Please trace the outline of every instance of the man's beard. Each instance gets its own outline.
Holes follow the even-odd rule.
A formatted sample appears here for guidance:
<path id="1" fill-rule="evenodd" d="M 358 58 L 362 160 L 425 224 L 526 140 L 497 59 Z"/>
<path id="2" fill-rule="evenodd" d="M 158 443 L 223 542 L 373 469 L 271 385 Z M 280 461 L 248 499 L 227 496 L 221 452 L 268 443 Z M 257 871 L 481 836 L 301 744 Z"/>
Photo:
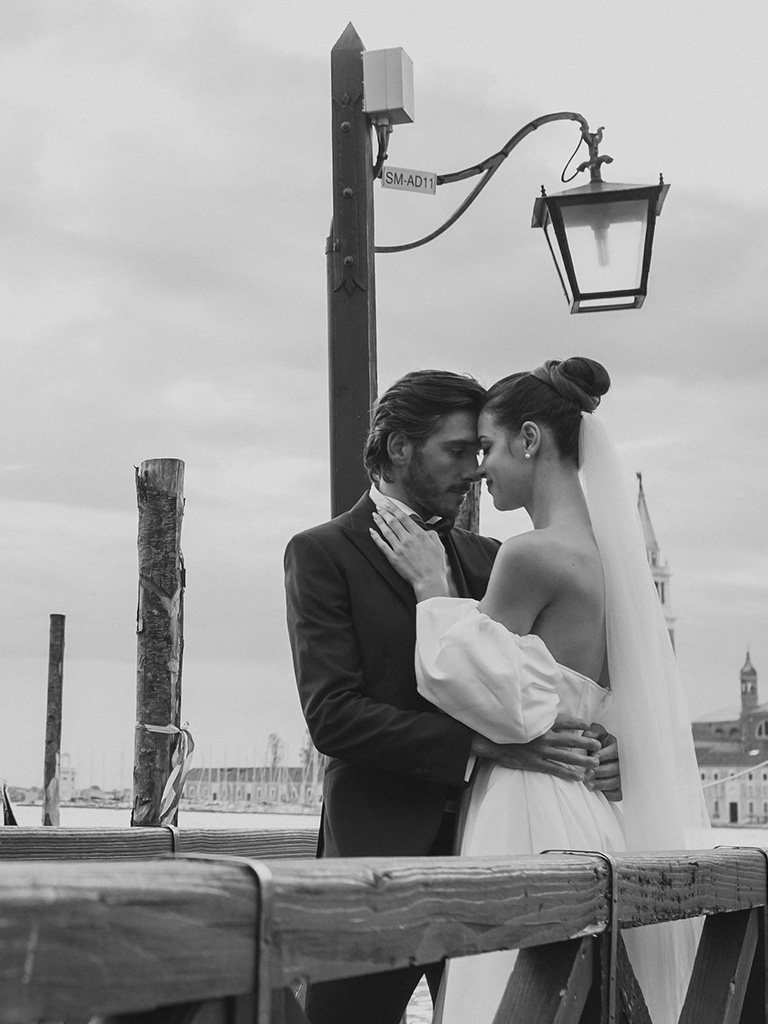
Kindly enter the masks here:
<path id="1" fill-rule="evenodd" d="M 432 474 L 428 470 L 419 449 L 413 453 L 410 462 L 403 475 L 402 483 L 409 499 L 409 503 L 418 514 L 427 519 L 435 515 L 455 521 L 463 498 L 458 492 L 440 490 Z"/>

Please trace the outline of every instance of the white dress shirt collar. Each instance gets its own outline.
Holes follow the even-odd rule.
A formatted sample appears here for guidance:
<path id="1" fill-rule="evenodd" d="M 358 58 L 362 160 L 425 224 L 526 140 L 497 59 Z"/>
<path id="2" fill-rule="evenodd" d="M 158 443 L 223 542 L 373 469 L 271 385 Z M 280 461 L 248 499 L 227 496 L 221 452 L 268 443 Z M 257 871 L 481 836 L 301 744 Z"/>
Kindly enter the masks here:
<path id="1" fill-rule="evenodd" d="M 371 499 L 378 509 L 385 500 L 390 502 L 400 509 L 407 515 L 416 517 L 422 519 L 421 516 L 403 502 L 393 497 L 382 494 L 374 483 L 372 483 L 369 493 Z M 433 516 L 426 520 L 422 520 L 427 523 L 433 523 L 439 521 L 441 517 L 437 516 Z"/>

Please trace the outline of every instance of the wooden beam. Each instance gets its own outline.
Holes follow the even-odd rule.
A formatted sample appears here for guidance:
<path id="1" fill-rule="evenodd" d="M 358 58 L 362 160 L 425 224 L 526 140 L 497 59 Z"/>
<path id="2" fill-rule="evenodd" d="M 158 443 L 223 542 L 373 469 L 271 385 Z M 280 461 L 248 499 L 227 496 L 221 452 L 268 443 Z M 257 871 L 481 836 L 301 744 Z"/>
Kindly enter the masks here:
<path id="1" fill-rule="evenodd" d="M 627 1024 L 653 1024 L 642 992 L 629 959 L 623 938 L 619 935 L 617 949 L 618 957 L 617 970 L 619 991 L 620 1013 L 620 1019 Z"/>
<path id="2" fill-rule="evenodd" d="M 764 854 L 758 849 L 722 847 L 714 850 L 696 851 L 664 851 L 653 853 L 627 853 L 616 856 L 620 869 L 617 879 L 619 904 L 618 910 L 621 929 L 687 917 L 696 917 L 725 909 L 734 911 L 764 904 L 766 889 L 766 863 Z"/>
<path id="3" fill-rule="evenodd" d="M 680 1018 L 680 1024 L 739 1024 L 743 1004 L 758 938 L 758 918 L 761 911 L 753 910 L 710 917 L 705 924 L 700 942 L 688 991 Z"/>
<path id="4" fill-rule="evenodd" d="M 122 862 L 11 862 L 0 865 L 0 1021 L 9 1024 L 83 1016 L 151 1010 L 160 1006 L 248 993 L 254 989 L 255 944 L 258 898 L 252 878 L 241 866 L 171 859 L 164 861 L 130 863 Z"/>
<path id="5" fill-rule="evenodd" d="M 602 861 L 555 857 L 453 858 L 329 859 L 308 864 L 281 860 L 271 865 L 273 877 L 271 981 L 275 988 L 289 985 L 305 976 L 317 981 L 345 977 L 498 949 L 520 947 L 568 939 L 588 929 L 600 931 L 606 924 L 608 876 Z"/>
<path id="6" fill-rule="evenodd" d="M 218 829 L 179 829 L 175 834 L 169 829 L 161 827 L 151 829 L 115 828 L 107 829 L 16 827 L 12 829 L 0 829 L 0 861 L 13 860 L 67 859 L 73 860 L 146 859 L 174 852 L 237 856 L 260 859 L 314 857 L 317 844 L 317 828 L 272 830 L 246 829 L 240 830 Z"/>
<path id="7" fill-rule="evenodd" d="M 768 906 L 758 911 L 759 921 L 758 940 L 743 1005 L 740 1024 L 768 1024 L 768 948 L 766 944 L 766 919 L 768 915 Z"/>
<path id="8" fill-rule="evenodd" d="M 274 860 L 260 874 L 267 895 L 263 920 L 255 877 L 247 862 L 198 860 L 52 862 L 8 860 L 0 864 L 0 1023 L 19 1024 L 29 1020 L 139 1011 L 191 1001 L 246 995 L 255 989 L 257 919 L 262 946 L 270 953 L 265 969 L 271 989 L 279 990 L 308 979 L 320 981 L 503 948 L 526 948 L 603 932 L 610 906 L 608 871 L 601 857 L 548 855 L 539 857 Z M 702 985 L 718 972 L 744 994 L 757 935 L 748 941 L 742 908 L 765 904 L 765 888 L 756 887 L 753 850 L 718 850 L 689 854 L 616 856 L 615 876 L 619 887 L 619 918 L 634 925 L 689 915 L 696 906 L 707 914 L 733 910 L 704 929 L 708 937 L 698 967 Z M 640 904 L 621 895 L 635 886 L 642 866 L 659 884 L 655 896 L 645 892 Z M 727 939 L 729 970 L 719 952 L 722 936 Z M 746 938 L 727 938 L 735 925 Z"/>
<path id="9" fill-rule="evenodd" d="M 579 1024 L 583 1009 L 593 984 L 593 959 L 595 940 L 591 937 L 521 950 L 499 1007 L 492 1024 L 515 1024 L 523 1021 L 527 1024 Z"/>

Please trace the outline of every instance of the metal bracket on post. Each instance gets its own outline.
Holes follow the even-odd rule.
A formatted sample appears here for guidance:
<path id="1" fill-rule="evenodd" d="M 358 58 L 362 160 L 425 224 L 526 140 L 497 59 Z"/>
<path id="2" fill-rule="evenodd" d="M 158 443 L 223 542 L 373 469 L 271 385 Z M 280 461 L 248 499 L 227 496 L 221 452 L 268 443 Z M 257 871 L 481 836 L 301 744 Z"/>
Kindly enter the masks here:
<path id="1" fill-rule="evenodd" d="M 169 832 L 171 841 L 171 854 L 178 854 L 181 850 L 180 833 L 178 827 L 172 824 L 167 824 L 159 826 Z"/>
<path id="2" fill-rule="evenodd" d="M 619 934 L 618 921 L 618 888 L 616 882 L 616 864 L 614 858 L 601 851 L 580 851 L 560 849 L 549 849 L 541 852 L 545 854 L 564 854 L 572 856 L 591 857 L 597 857 L 601 859 L 607 864 L 609 872 L 610 917 L 609 924 L 608 977 L 607 1005 L 604 1020 L 605 1024 L 618 1024 L 618 938 Z"/>

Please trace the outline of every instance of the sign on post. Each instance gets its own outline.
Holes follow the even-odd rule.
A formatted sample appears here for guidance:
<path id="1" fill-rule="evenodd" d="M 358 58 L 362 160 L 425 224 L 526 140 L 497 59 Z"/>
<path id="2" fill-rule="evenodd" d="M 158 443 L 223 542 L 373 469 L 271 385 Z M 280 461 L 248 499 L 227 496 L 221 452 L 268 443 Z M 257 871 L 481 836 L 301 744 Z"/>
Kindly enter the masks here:
<path id="1" fill-rule="evenodd" d="M 387 188 L 429 194 L 436 194 L 437 178 L 436 173 L 393 167 L 385 167 L 382 172 L 382 187 Z"/>

